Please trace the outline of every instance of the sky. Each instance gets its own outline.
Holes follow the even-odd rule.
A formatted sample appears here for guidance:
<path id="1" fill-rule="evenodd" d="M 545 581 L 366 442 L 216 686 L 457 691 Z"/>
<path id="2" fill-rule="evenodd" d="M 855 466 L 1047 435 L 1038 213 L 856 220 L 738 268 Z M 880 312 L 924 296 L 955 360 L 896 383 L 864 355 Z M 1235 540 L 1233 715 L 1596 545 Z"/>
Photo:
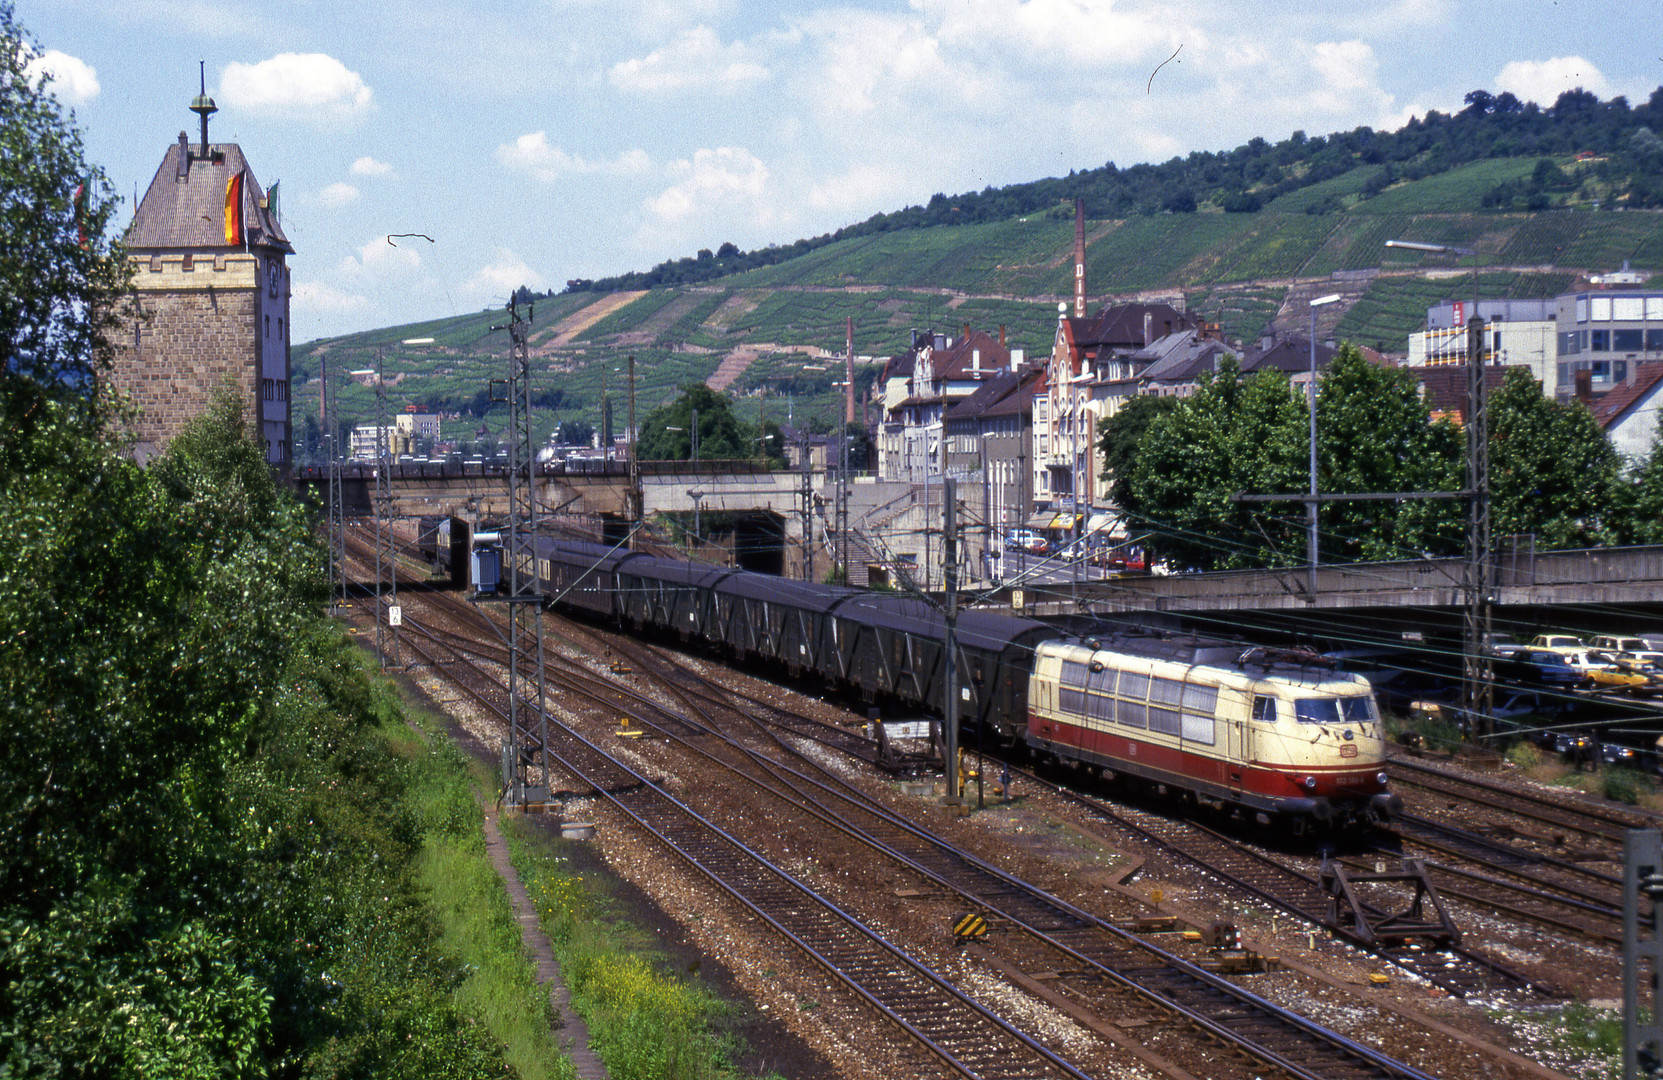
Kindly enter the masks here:
<path id="1" fill-rule="evenodd" d="M 789 242 L 947 194 L 1239 145 L 1366 126 L 1388 131 L 1431 109 L 1453 113 L 1473 88 L 1551 104 L 1567 88 L 1643 102 L 1663 80 L 1654 1 L 1434 0 L 1231 2 L 1224 0 L 789 0 L 474 0 L 426 3 L 209 0 L 15 0 L 15 18 L 37 44 L 35 64 L 84 134 L 86 153 L 124 201 L 124 224 L 181 129 L 196 139 L 199 60 L 217 105 L 209 140 L 239 143 L 262 187 L 280 181 L 282 224 L 293 245 L 293 342 L 497 307 L 520 285 L 559 291 L 569 279 L 622 273 L 732 242 L 744 249 Z"/>

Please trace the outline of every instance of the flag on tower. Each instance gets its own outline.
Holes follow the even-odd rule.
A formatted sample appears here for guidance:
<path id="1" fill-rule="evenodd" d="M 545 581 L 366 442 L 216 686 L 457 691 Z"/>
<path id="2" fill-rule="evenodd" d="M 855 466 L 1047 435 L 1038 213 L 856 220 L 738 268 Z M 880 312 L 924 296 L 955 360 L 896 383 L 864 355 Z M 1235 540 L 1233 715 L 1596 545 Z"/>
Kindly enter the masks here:
<path id="1" fill-rule="evenodd" d="M 243 197 L 243 174 L 240 170 L 229 179 L 226 190 L 224 209 L 224 240 L 227 245 L 240 245 L 244 244 Z"/>

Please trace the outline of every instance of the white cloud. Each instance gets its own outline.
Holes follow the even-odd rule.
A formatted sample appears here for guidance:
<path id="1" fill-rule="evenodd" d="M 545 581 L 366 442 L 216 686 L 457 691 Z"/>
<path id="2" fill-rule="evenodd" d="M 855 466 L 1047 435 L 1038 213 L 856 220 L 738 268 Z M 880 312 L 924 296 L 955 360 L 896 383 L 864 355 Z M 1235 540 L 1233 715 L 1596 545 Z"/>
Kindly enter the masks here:
<path id="1" fill-rule="evenodd" d="M 81 60 L 57 50 L 48 50 L 29 59 L 25 71 L 31 82 L 44 78 L 51 93 L 65 103 L 72 105 L 84 104 L 97 97 L 101 90 L 95 69 Z"/>
<path id="2" fill-rule="evenodd" d="M 319 193 L 318 198 L 319 203 L 328 208 L 338 208 L 346 205 L 358 199 L 360 195 L 359 189 L 350 184 L 343 182 L 336 182 L 327 186 Z"/>
<path id="3" fill-rule="evenodd" d="M 1148 15 L 1132 11 L 1113 0 L 913 0 L 912 4 L 949 49 L 981 50 L 988 43 L 997 43 L 1000 50 L 1018 49 L 1028 57 L 1098 68 L 1111 67 L 1159 53 L 1168 54 L 1182 41 L 1194 48 L 1205 43 L 1201 29 L 1177 23 L 1174 12 L 1166 8 Z"/>
<path id="4" fill-rule="evenodd" d="M 770 173 L 763 162 L 742 148 L 720 147 L 696 151 L 692 159 L 673 162 L 668 169 L 681 180 L 643 204 L 651 213 L 668 222 L 680 221 L 694 214 L 730 208 L 736 203 L 749 202 L 766 215 L 771 216 L 761 204 Z"/>
<path id="5" fill-rule="evenodd" d="M 701 25 L 680 33 L 671 43 L 642 57 L 619 62 L 610 69 L 608 77 L 613 86 L 626 91 L 650 93 L 695 89 L 713 92 L 732 92 L 769 79 L 768 68 L 752 56 L 748 48 L 737 42 L 724 45 L 710 27 Z"/>
<path id="6" fill-rule="evenodd" d="M 310 314 L 325 313 L 329 314 L 358 313 L 366 311 L 369 307 L 369 299 L 359 294 L 346 292 L 319 282 L 302 280 L 294 283 L 292 303 L 297 315 L 304 313 Z"/>
<path id="7" fill-rule="evenodd" d="M 380 176 L 390 174 L 392 170 L 392 165 L 377 160 L 369 156 L 361 156 L 351 164 L 350 171 L 353 175 L 362 176 Z"/>
<path id="8" fill-rule="evenodd" d="M 906 171 L 884 162 L 856 165 L 835 176 L 819 180 L 809 188 L 805 200 L 808 206 L 816 210 L 833 210 L 849 214 L 867 212 L 867 208 L 882 204 L 886 200 L 903 201 L 911 178 Z"/>
<path id="9" fill-rule="evenodd" d="M 798 93 L 823 120 L 835 121 L 859 118 L 863 125 L 867 116 L 882 105 L 892 110 L 903 96 L 921 90 L 928 95 L 964 93 L 979 80 L 974 69 L 953 70 L 941 55 L 940 44 L 917 19 L 872 12 L 841 11 L 817 13 L 801 25 L 811 50 L 810 58 L 800 65 Z"/>
<path id="10" fill-rule="evenodd" d="M 519 136 L 512 144 L 500 144 L 496 151 L 497 160 L 511 170 L 529 175 L 540 182 L 549 183 L 564 175 L 583 174 L 635 175 L 649 172 L 652 167 L 648 154 L 638 148 L 626 151 L 611 161 L 590 161 L 549 144 L 544 130 Z"/>
<path id="11" fill-rule="evenodd" d="M 233 62 L 223 70 L 219 92 L 228 107 L 315 120 L 320 123 L 360 116 L 373 108 L 373 92 L 358 74 L 349 70 L 339 61 L 324 54 L 281 53 L 270 59 L 251 65 Z"/>
<path id="12" fill-rule="evenodd" d="M 503 299 L 522 285 L 536 290 L 544 287 L 544 278 L 511 250 L 504 248 L 496 248 L 492 262 L 481 268 L 466 282 L 465 289 L 489 299 Z"/>
<path id="13" fill-rule="evenodd" d="M 356 256 L 345 257 L 337 264 L 337 274 L 346 279 L 365 282 L 377 282 L 390 277 L 413 273 L 421 268 L 422 260 L 415 246 L 410 243 L 389 242 L 387 236 L 378 236 L 360 246 Z"/>
<path id="14" fill-rule="evenodd" d="M 1579 56 L 1549 58 L 1544 61 L 1513 61 L 1506 64 L 1495 79 L 1498 92 L 1510 92 L 1522 100 L 1533 101 L 1545 107 L 1552 105 L 1563 92 L 1579 87 L 1602 97 L 1608 97 L 1612 92 L 1607 80 L 1594 64 Z"/>

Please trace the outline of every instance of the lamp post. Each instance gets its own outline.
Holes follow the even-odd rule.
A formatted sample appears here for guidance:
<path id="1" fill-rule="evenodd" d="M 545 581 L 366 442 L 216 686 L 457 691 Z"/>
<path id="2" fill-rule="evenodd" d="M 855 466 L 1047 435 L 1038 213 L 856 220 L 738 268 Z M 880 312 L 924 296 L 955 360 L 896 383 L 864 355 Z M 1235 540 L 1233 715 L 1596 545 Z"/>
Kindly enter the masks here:
<path id="1" fill-rule="evenodd" d="M 1473 737 L 1488 734 L 1493 712 L 1493 667 L 1488 651 L 1490 635 L 1493 570 L 1490 555 L 1490 490 L 1486 390 L 1482 360 L 1484 324 L 1479 312 L 1477 251 L 1450 245 L 1394 240 L 1385 242 L 1389 248 L 1473 257 L 1473 308 L 1468 321 L 1467 367 L 1468 389 L 1466 412 L 1467 455 L 1466 476 L 1469 499 L 1466 567 L 1464 577 L 1465 607 L 1463 631 L 1463 704 Z"/>
<path id="2" fill-rule="evenodd" d="M 1309 419 L 1309 489 L 1310 499 L 1307 505 L 1308 531 L 1308 591 L 1311 602 L 1316 602 L 1317 568 L 1319 562 L 1317 418 L 1317 379 L 1318 373 L 1316 335 L 1316 323 L 1317 309 L 1339 302 L 1343 297 L 1339 294 L 1331 294 L 1310 301 L 1310 370 L 1307 391 Z"/>

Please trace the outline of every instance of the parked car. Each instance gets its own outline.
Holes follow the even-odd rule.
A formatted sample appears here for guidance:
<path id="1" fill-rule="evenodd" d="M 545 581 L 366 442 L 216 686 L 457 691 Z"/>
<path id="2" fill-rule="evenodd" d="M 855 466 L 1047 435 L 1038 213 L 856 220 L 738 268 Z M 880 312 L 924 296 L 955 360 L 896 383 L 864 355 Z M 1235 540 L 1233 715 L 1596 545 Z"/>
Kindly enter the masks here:
<path id="1" fill-rule="evenodd" d="M 1663 692 L 1663 669 L 1651 662 L 1630 657 L 1612 657 L 1610 667 L 1589 669 L 1584 676 L 1593 688 L 1626 692 L 1639 696 L 1651 696 Z"/>
<path id="2" fill-rule="evenodd" d="M 1526 648 L 1498 660 L 1494 667 L 1497 676 L 1520 684 L 1567 688 L 1580 684 L 1584 679 L 1584 674 L 1571 665 L 1563 654 L 1548 649 Z"/>
<path id="3" fill-rule="evenodd" d="M 1510 634 L 1502 632 L 1493 632 L 1486 635 L 1485 646 L 1492 655 L 1503 657 L 1511 656 L 1526 647 Z"/>
<path id="4" fill-rule="evenodd" d="M 1531 643 L 1531 649 L 1545 649 L 1561 652 L 1574 652 L 1583 650 L 1588 647 L 1586 643 L 1576 636 L 1568 634 L 1544 634 L 1535 636 Z"/>
<path id="5" fill-rule="evenodd" d="M 1566 650 L 1561 653 L 1569 665 L 1580 673 L 1583 682 L 1591 685 L 1594 681 L 1592 675 L 1597 672 L 1603 673 L 1614 671 L 1617 666 L 1606 653 L 1585 648 L 1580 650 Z"/>
<path id="6" fill-rule="evenodd" d="M 1618 743 L 1605 742 L 1600 744 L 1600 756 L 1603 763 L 1614 766 L 1638 767 L 1640 763 L 1640 753 L 1634 748 Z"/>
<path id="7" fill-rule="evenodd" d="M 1643 637 L 1634 636 L 1603 635 L 1592 638 L 1589 643 L 1589 647 L 1611 654 L 1618 659 L 1633 658 L 1656 663 L 1663 662 L 1663 651 L 1649 646 Z"/>
<path id="8" fill-rule="evenodd" d="M 1044 554 L 1050 549 L 1047 541 L 1038 533 L 1029 529 L 1013 529 L 1006 534 L 1005 546 L 1009 550 L 1025 552 L 1031 554 Z"/>

